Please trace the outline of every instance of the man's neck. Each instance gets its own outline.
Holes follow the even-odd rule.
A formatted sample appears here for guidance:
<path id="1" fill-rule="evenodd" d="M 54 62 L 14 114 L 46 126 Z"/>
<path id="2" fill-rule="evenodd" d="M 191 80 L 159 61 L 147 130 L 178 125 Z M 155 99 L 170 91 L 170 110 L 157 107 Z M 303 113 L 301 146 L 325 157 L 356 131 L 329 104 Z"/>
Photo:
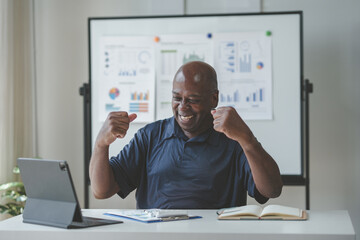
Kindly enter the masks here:
<path id="1" fill-rule="evenodd" d="M 199 136 L 204 133 L 208 131 L 209 129 L 213 128 L 213 125 L 211 124 L 207 124 L 207 127 L 204 127 L 195 132 L 189 132 L 183 129 L 182 130 L 185 136 L 189 138 L 189 139 Z"/>

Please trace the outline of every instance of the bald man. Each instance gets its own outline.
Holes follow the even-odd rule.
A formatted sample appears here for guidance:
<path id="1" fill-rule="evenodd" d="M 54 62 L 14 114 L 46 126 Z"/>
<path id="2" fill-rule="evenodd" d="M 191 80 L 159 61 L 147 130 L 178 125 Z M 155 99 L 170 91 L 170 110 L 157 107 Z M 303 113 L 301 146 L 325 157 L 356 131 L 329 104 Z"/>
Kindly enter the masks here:
<path id="1" fill-rule="evenodd" d="M 131 192 L 136 189 L 137 207 L 142 209 L 153 208 L 193 209 L 214 209 L 246 205 L 247 193 L 262 205 L 270 198 L 274 198 L 280 195 L 283 186 L 278 166 L 271 156 L 264 150 L 251 131 L 233 107 L 220 107 L 216 109 L 218 102 L 218 95 L 217 78 L 215 70 L 209 65 L 203 62 L 191 62 L 182 66 L 176 73 L 173 81 L 172 98 L 173 117 L 155 122 L 147 125 L 136 133 L 133 139 L 120 152 L 117 156 L 109 157 L 109 146 L 117 139 L 125 136 L 131 122 L 135 119 L 137 115 L 124 112 L 113 112 L 109 114 L 97 137 L 90 164 L 90 175 L 92 190 L 95 197 L 101 199 L 108 198 L 117 193 L 120 197 L 124 198 Z"/>

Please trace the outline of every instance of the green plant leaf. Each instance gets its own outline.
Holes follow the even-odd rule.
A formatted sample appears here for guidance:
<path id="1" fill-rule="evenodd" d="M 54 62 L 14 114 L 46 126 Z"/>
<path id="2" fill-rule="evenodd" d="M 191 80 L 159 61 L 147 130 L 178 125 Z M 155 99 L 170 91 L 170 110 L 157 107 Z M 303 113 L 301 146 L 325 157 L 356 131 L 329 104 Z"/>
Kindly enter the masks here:
<path id="1" fill-rule="evenodd" d="M 9 209 L 5 206 L 1 205 L 0 205 L 0 213 L 3 213 Z"/>
<path id="2" fill-rule="evenodd" d="M 7 190 L 13 188 L 20 187 L 18 188 L 23 188 L 24 186 L 22 182 L 11 182 L 7 183 L 0 185 L 0 191 L 5 190 Z"/>
<path id="3" fill-rule="evenodd" d="M 25 195 L 20 195 L 22 196 L 18 196 L 16 200 L 18 202 L 26 202 L 27 198 L 27 196 Z"/>
<path id="4" fill-rule="evenodd" d="M 10 183 L 1 184 L 0 187 L 0 191 L 2 192 L 0 200 L 5 204 L 0 204 L 0 214 L 2 213 L 6 213 L 11 215 L 14 216 L 18 215 L 22 213 L 27 199 L 25 191 L 24 184 L 21 182 L 8 182 Z M 15 174 L 19 174 L 20 172 L 19 168 L 15 167 L 13 170 L 14 175 Z"/>
<path id="5" fill-rule="evenodd" d="M 13 169 L 13 173 L 16 174 L 20 174 L 20 170 L 18 166 L 15 166 Z"/>
<path id="6" fill-rule="evenodd" d="M 1 213 L 7 213 L 13 216 L 14 216 L 18 215 L 22 213 L 24 208 L 24 204 L 10 203 L 8 203 L 4 205 L 0 205 L 1 211 Z"/>

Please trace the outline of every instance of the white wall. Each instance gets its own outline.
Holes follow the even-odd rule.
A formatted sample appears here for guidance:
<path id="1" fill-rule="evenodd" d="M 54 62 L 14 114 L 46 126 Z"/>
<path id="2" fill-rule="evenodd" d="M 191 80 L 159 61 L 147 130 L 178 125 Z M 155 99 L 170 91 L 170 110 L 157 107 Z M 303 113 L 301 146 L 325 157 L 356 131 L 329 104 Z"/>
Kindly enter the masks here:
<path id="1" fill-rule="evenodd" d="M 263 5 L 264 11 L 304 10 L 304 62 L 305 78 L 309 78 L 314 83 L 314 92 L 310 97 L 310 183 L 311 209 L 321 210 L 326 209 L 345 209 L 349 210 L 357 235 L 360 240 L 360 151 L 360 106 L 360 73 L 359 69 L 360 63 L 360 2 L 355 0 L 346 0 L 342 1 L 330 0 L 313 1 L 309 0 L 298 1 L 294 0 L 266 0 Z"/>
<path id="2" fill-rule="evenodd" d="M 267 0 L 262 3 L 263 11 L 279 11 L 304 10 L 304 63 L 305 77 L 310 79 L 314 86 L 314 92 L 310 97 L 310 180 L 311 210 L 348 209 L 359 239 L 360 229 L 360 188 L 357 183 L 360 183 L 360 106 L 360 77 L 360 13 L 360 2 L 355 0 L 313 0 Z M 44 158 L 64 159 L 69 161 L 76 188 L 81 202 L 83 202 L 83 146 L 82 99 L 77 92 L 82 83 L 88 81 L 87 18 L 91 16 L 109 16 L 175 14 L 183 14 L 183 1 L 178 0 L 174 1 L 158 0 L 149 1 L 143 0 L 104 1 L 96 0 L 35 0 L 37 93 L 38 123 L 38 155 Z M 304 187 L 285 187 L 283 196 L 273 202 L 304 207 Z M 206 9 L 206 5 L 196 5 L 196 0 L 188 0 L 187 11 L 195 14 L 197 9 Z M 219 1 L 219 12 L 225 12 L 224 7 L 223 1 Z"/>

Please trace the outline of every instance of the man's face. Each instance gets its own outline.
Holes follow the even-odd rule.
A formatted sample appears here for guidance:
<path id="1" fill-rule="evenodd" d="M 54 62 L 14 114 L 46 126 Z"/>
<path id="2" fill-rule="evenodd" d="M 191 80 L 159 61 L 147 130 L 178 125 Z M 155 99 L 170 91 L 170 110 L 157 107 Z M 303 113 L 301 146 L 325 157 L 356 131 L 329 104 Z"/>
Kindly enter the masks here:
<path id="1" fill-rule="evenodd" d="M 195 81 L 197 74 L 193 77 L 184 76 L 181 71 L 175 78 L 173 83 L 172 100 L 172 107 L 174 116 L 179 125 L 182 129 L 187 137 L 191 138 L 200 134 L 213 125 L 213 119 L 210 111 L 217 106 L 217 101 L 218 95 L 217 91 L 211 91 L 211 87 L 203 81 Z"/>

